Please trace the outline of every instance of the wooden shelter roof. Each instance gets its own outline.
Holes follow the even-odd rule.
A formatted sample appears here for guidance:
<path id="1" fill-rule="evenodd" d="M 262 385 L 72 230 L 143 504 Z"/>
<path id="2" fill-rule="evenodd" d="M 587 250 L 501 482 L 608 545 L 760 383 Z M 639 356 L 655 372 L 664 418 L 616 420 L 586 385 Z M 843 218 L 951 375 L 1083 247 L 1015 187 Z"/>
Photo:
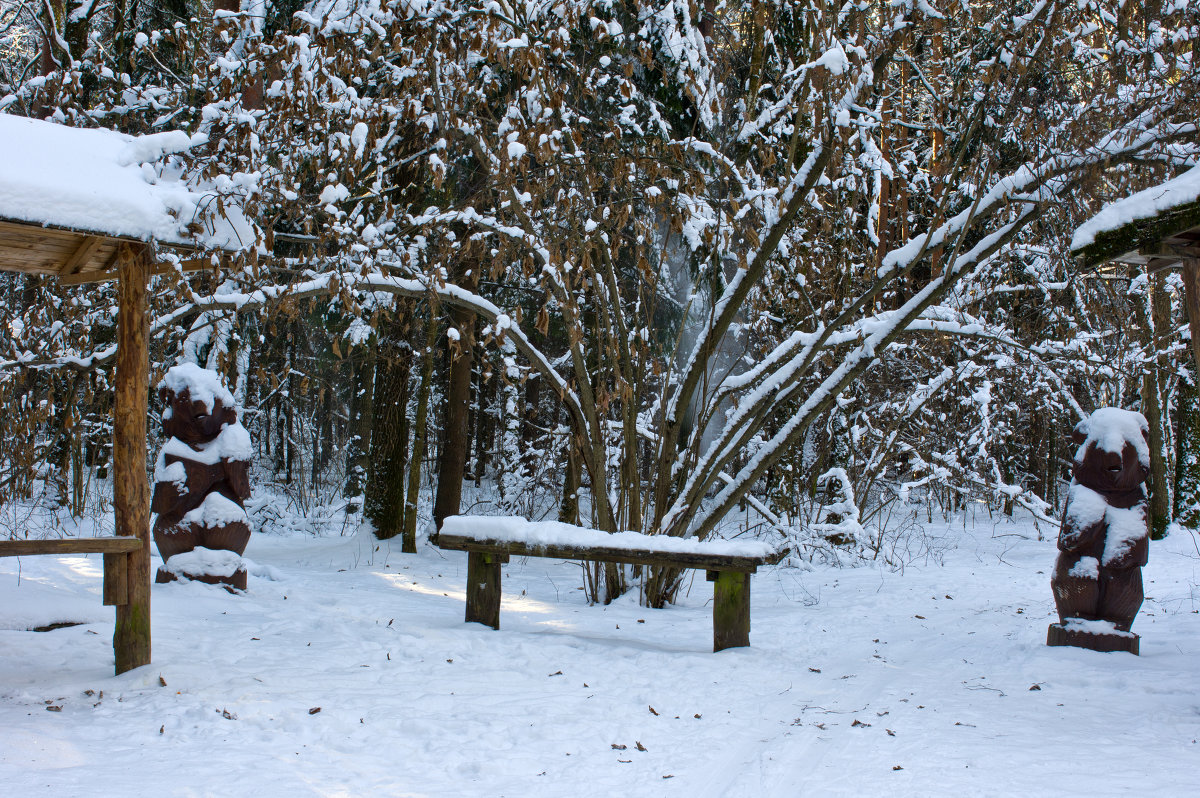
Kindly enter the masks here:
<path id="1" fill-rule="evenodd" d="M 118 252 L 122 241 L 140 246 L 151 243 L 176 252 L 241 250 L 255 245 L 256 231 L 233 202 L 219 202 L 215 186 L 187 179 L 177 154 L 206 143 L 207 138 L 174 131 L 134 137 L 108 130 L 76 128 L 0 113 L 0 151 L 7 155 L 0 169 L 0 270 L 55 276 L 68 285 L 115 278 Z M 211 260 L 206 258 L 185 262 L 185 268 L 205 268 Z"/>
<path id="2" fill-rule="evenodd" d="M 1118 262 L 1145 265 L 1148 271 L 1177 267 L 1185 260 L 1200 257 L 1200 165 L 1170 180 L 1108 205 L 1076 231 L 1071 248 L 1076 257 L 1086 266 L 1095 266 L 1105 262 Z"/>
<path id="3" fill-rule="evenodd" d="M 65 286 L 110 280 L 117 278 L 117 257 L 119 245 L 124 241 L 143 245 L 140 240 L 38 225 L 26 222 L 0 219 L 0 270 L 36 275 L 57 277 Z M 210 258 L 192 258 L 181 261 L 184 271 L 200 270 L 211 266 Z M 190 250 L 184 245 L 177 244 L 166 247 L 185 253 Z M 158 273 L 166 270 L 164 264 Z"/>
<path id="4" fill-rule="evenodd" d="M 1185 258 L 1200 259 L 1200 201 L 1163 213 L 1153 218 L 1133 221 L 1121 227 L 1098 234 L 1094 242 L 1077 250 L 1077 256 L 1085 266 L 1095 266 L 1105 262 L 1112 262 L 1142 265 L 1150 272 L 1179 267 Z"/>

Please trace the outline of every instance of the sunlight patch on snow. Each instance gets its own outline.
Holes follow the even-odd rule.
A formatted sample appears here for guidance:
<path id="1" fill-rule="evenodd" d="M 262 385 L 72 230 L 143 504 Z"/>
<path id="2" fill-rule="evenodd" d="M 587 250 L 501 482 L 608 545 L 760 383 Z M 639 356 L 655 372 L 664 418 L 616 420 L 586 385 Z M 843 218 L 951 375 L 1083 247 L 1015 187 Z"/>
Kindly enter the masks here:
<path id="1" fill-rule="evenodd" d="M 578 624 L 560 619 L 550 619 L 552 620 L 539 621 L 536 625 L 541 628 L 564 632 L 577 632 L 579 628 Z"/>
<path id="2" fill-rule="evenodd" d="M 65 558 L 64 562 L 70 570 L 82 577 L 89 579 L 96 578 L 102 578 L 103 574 L 103 559 L 99 557 L 91 558 L 80 557 Z"/>
<path id="3" fill-rule="evenodd" d="M 426 595 L 452 598 L 465 603 L 466 595 L 464 590 L 453 589 L 437 584 L 429 585 L 414 582 L 406 574 L 378 573 L 376 576 L 396 587 Z M 526 596 L 514 596 L 502 595 L 501 609 L 528 613 L 547 614 L 559 611 L 554 605 L 538 601 Z"/>
<path id="4" fill-rule="evenodd" d="M 24 733 L 15 728 L 7 738 L 0 758 L 21 763 L 22 767 L 34 770 L 56 770 L 83 766 L 87 764 L 87 759 L 74 744 L 67 740 L 42 734 Z"/>

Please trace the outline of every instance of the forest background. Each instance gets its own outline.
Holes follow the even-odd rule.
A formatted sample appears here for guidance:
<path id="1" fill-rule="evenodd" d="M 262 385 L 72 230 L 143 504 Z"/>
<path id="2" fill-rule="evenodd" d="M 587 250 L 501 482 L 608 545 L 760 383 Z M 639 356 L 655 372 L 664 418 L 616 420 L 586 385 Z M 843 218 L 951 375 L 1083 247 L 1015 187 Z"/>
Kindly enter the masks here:
<path id="1" fill-rule="evenodd" d="M 797 558 L 842 562 L 878 558 L 900 565 L 922 554 L 919 523 L 981 501 L 997 514 L 1021 508 L 1052 524 L 1069 478 L 1069 430 L 1093 409 L 1110 404 L 1142 411 L 1150 425 L 1154 533 L 1200 520 L 1200 418 L 1179 274 L 1083 257 L 1070 249 L 1074 231 L 1105 204 L 1195 167 L 1200 149 L 1200 2 L 1028 2 L 723 2 L 568 0 L 561 2 L 190 2 L 186 0 L 0 0 L 0 111 L 137 134 L 177 128 L 209 137 L 188 162 L 257 220 L 262 234 L 242 255 L 198 274 L 171 270 L 152 285 L 153 375 L 183 360 L 219 370 L 232 386 L 258 450 L 251 514 L 260 531 L 298 524 L 317 533 L 365 515 L 381 538 L 400 536 L 409 551 L 430 522 L 461 512 L 503 513 L 659 534 L 748 534 L 786 541 Z M 77 518 L 102 513 L 108 498 L 115 287 L 103 284 L 66 290 L 49 279 L 0 274 L 0 503 L 5 535 L 20 536 L 30 507 Z M 630 588 L 631 574 L 613 565 L 589 572 L 589 595 L 608 600 Z M 673 598 L 678 575 L 655 572 L 638 586 L 653 606 Z"/>

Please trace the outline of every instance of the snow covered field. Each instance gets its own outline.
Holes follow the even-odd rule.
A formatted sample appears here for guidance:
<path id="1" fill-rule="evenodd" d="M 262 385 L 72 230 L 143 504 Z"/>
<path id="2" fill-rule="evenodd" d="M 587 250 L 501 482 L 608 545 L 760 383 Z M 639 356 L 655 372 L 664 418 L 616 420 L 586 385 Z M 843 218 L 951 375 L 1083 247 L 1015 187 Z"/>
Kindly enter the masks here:
<path id="1" fill-rule="evenodd" d="M 1153 545 L 1145 573 L 1147 600 L 1133 630 L 1142 634 L 1142 657 L 1044 646 L 1047 624 L 1055 618 L 1049 583 L 1055 544 L 1038 541 L 1031 525 L 981 523 L 931 529 L 956 543 L 943 559 L 903 570 L 765 568 L 754 578 L 752 648 L 711 654 L 711 587 L 698 572 L 681 604 L 662 612 L 641 608 L 632 597 L 608 607 L 585 605 L 577 566 L 536 558 L 506 566 L 500 632 L 462 622 L 466 555 L 423 547 L 408 557 L 368 537 L 253 537 L 246 555 L 259 564 L 245 596 L 198 584 L 156 585 L 153 594 L 154 664 L 116 678 L 112 674 L 112 609 L 100 606 L 100 556 L 0 559 L 0 793 L 10 796 L 252 795 L 257 796 L 550 796 L 1195 795 L 1200 766 L 1200 552 L 1186 530 Z M 89 622 L 41 634 L 23 630 L 63 619 Z"/>

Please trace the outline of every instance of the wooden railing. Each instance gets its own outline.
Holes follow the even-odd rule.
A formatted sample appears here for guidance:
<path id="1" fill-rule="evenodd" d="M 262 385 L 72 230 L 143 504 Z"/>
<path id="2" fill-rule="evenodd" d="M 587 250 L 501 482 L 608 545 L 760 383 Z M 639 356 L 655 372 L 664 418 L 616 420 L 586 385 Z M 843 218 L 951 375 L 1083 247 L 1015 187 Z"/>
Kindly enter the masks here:
<path id="1" fill-rule="evenodd" d="M 95 553 L 102 554 L 104 559 L 104 571 L 102 595 L 104 605 L 120 607 L 130 603 L 130 559 L 142 555 L 143 541 L 135 537 L 96 537 L 46 540 L 0 540 L 0 557 L 19 556 L 82 554 Z M 114 652 L 119 663 L 120 659 L 114 638 Z"/>

